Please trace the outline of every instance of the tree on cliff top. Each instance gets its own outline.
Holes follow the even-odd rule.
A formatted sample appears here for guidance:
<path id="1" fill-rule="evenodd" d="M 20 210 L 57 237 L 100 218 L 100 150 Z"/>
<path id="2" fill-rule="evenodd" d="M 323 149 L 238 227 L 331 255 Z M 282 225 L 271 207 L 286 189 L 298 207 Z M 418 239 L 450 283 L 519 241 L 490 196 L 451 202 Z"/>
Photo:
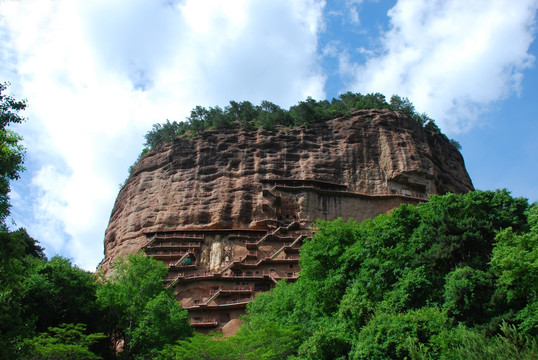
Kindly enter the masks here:
<path id="1" fill-rule="evenodd" d="M 172 122 L 168 120 L 162 124 L 154 124 L 151 130 L 145 135 L 146 141 L 145 146 L 150 149 L 163 142 L 168 142 L 188 131 L 192 134 L 198 134 L 207 129 L 222 129 L 232 127 L 236 121 L 241 128 L 251 129 L 256 128 L 263 128 L 267 130 L 275 130 L 277 125 L 289 127 L 306 125 L 325 121 L 333 118 L 350 115 L 353 111 L 363 109 L 389 109 L 404 113 L 418 124 L 440 135 L 440 131 L 433 120 L 426 115 L 417 113 L 414 106 L 408 98 L 393 95 L 388 103 L 384 95 L 379 93 L 364 94 L 348 92 L 340 95 L 330 101 L 326 100 L 318 101 L 310 97 L 286 110 L 269 101 L 265 100 L 258 105 L 254 105 L 247 101 L 240 102 L 230 101 L 230 105 L 223 108 L 218 106 L 206 108 L 202 106 L 196 106 L 184 122 Z"/>

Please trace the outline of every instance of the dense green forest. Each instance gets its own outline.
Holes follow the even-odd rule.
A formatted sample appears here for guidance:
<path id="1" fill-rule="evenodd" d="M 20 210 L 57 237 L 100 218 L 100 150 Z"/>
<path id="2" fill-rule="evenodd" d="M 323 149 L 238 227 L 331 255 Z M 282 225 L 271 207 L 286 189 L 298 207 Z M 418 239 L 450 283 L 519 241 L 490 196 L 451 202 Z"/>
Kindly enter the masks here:
<path id="1" fill-rule="evenodd" d="M 161 262 L 138 253 L 117 261 L 112 277 L 85 272 L 62 257 L 46 258 L 38 242 L 23 229 L 10 231 L 5 223 L 9 213 L 9 182 L 18 178 L 23 168 L 24 152 L 17 134 L 8 129 L 8 125 L 24 121 L 18 114 L 27 104 L 4 95 L 5 83 L 0 88 L 0 359 L 351 359 L 538 359 L 538 205 L 521 198 L 513 198 L 507 190 L 473 192 L 435 196 L 418 206 L 403 205 L 391 212 L 363 222 L 318 221 L 316 234 L 301 247 L 300 278 L 294 283 L 280 282 L 272 291 L 258 295 L 248 306 L 244 324 L 235 336 L 226 338 L 216 334 L 195 334 L 188 321 L 188 315 L 175 300 L 172 290 L 163 285 L 167 270 Z"/>

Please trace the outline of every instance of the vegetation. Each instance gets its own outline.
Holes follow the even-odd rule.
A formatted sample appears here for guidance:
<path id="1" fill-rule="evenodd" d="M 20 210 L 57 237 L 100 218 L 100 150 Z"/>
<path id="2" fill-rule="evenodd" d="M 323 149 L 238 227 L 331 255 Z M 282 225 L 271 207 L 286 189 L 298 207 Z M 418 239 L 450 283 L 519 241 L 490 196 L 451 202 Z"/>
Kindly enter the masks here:
<path id="1" fill-rule="evenodd" d="M 2 235 L 2 243 L 20 251 L 11 253 L 12 266 L 5 266 L 5 259 L 0 269 L 2 290 L 1 297 L 0 340 L 2 347 L 0 359 L 97 359 L 105 358 L 142 359 L 152 358 L 167 345 L 192 335 L 192 329 L 188 321 L 187 312 L 180 307 L 170 290 L 165 287 L 163 281 L 167 270 L 161 262 L 140 254 L 119 260 L 115 269 L 115 275 L 107 279 L 103 277 L 96 279 L 95 275 L 73 266 L 69 260 L 55 256 L 49 261 L 43 256 L 37 256 L 28 250 L 40 246 L 32 238 L 32 246 L 27 246 L 18 232 L 5 231 Z"/>
<path id="2" fill-rule="evenodd" d="M 318 221 L 318 233 L 301 248 L 301 276 L 295 284 L 280 284 L 270 293 L 259 295 L 249 306 L 249 322 L 263 319 L 278 324 L 300 325 L 304 340 L 298 350 L 300 358 L 397 359 L 410 358 L 459 358 L 459 353 L 472 352 L 476 345 L 461 340 L 472 339 L 486 348 L 513 346 L 513 354 L 531 353 L 538 356 L 535 339 L 538 331 L 537 269 L 538 205 L 529 208 L 525 199 L 513 199 L 507 191 L 488 192 L 477 191 L 462 195 L 433 196 L 429 202 L 417 206 L 403 205 L 389 214 L 359 224 L 353 221 Z"/>
<path id="3" fill-rule="evenodd" d="M 216 334 L 193 334 L 186 312 L 180 308 L 171 291 L 163 285 L 166 268 L 161 262 L 140 254 L 117 260 L 112 277 L 97 276 L 73 266 L 68 259 L 57 257 L 48 260 L 38 242 L 23 229 L 9 231 L 4 223 L 9 211 L 9 181 L 17 178 L 22 168 L 24 149 L 19 145 L 20 137 L 5 126 L 23 120 L 16 113 L 26 105 L 3 95 L 0 134 L 2 157 L 0 164 L 0 359 L 374 359 L 537 359 L 538 352 L 538 204 L 529 205 L 526 199 L 514 198 L 506 191 L 476 191 L 461 195 L 432 196 L 429 202 L 417 206 L 403 205 L 391 212 L 360 223 L 352 220 L 318 221 L 316 235 L 301 248 L 301 275 L 295 283 L 280 282 L 272 291 L 258 295 L 248 306 L 245 322 L 235 337 L 224 338 Z M 272 115 L 251 117 L 256 108 L 245 103 L 231 103 L 232 110 L 212 110 L 215 114 L 236 112 L 235 120 L 249 127 L 271 122 Z M 332 110 L 308 99 L 290 118 L 294 123 L 303 116 L 321 119 Z M 201 131 L 211 112 L 199 107 L 191 117 L 192 126 Z M 414 111 L 409 101 L 394 99 L 389 106 L 398 106 L 400 111 Z M 358 99 L 381 106 L 381 95 L 375 94 Z M 265 102 L 262 106 L 267 114 L 280 113 L 281 109 Z M 358 104 L 352 94 L 338 101 Z M 212 123 L 222 127 L 221 118 L 213 117 Z"/>
<path id="4" fill-rule="evenodd" d="M 93 345 L 96 341 L 105 338 L 104 334 L 85 334 L 85 325 L 81 324 L 64 324 L 58 327 L 50 327 L 48 332 L 42 333 L 30 339 L 23 340 L 21 353 L 19 355 L 22 359 L 27 359 L 82 360 L 92 360 L 102 358 L 89 350 L 89 347 Z"/>
<path id="5" fill-rule="evenodd" d="M 163 347 L 192 334 L 186 311 L 182 310 L 169 289 L 165 288 L 163 281 L 167 270 L 162 263 L 141 255 L 133 255 L 117 263 L 115 276 L 97 281 L 95 275 L 73 266 L 69 260 L 56 256 L 49 260 L 45 257 L 43 249 L 23 228 L 11 232 L 4 222 L 9 214 L 9 181 L 17 179 L 23 169 L 24 150 L 20 143 L 22 138 L 7 127 L 25 120 L 18 113 L 26 108 L 26 101 L 18 101 L 3 94 L 8 84 L 0 84 L 0 325 L 0 359 L 87 359 L 114 358 L 118 338 L 123 340 L 123 351 L 119 354 L 126 359 L 141 359 L 150 358 Z"/>
<path id="6" fill-rule="evenodd" d="M 450 194 L 432 197 L 430 201 L 419 206 L 403 205 L 392 212 L 361 223 L 339 220 L 317 222 L 317 234 L 301 248 L 301 275 L 295 283 L 280 282 L 271 292 L 260 294 L 249 304 L 246 322 L 236 337 L 222 340 L 202 335 L 167 348 L 161 355 L 163 359 L 230 359 L 234 358 L 301 359 L 536 359 L 538 355 L 537 331 L 538 249 L 538 205 L 529 206 L 526 199 L 512 198 L 507 191 L 476 191 L 462 195 Z M 252 329 L 272 332 L 276 344 L 264 343 L 265 335 L 250 337 Z M 284 351 L 280 354 L 273 350 L 273 345 Z"/>
<path id="7" fill-rule="evenodd" d="M 201 106 L 197 106 L 192 110 L 190 115 L 185 122 L 172 122 L 168 120 L 162 124 L 154 124 L 152 129 L 145 136 L 146 141 L 145 145 L 146 149 L 151 149 L 161 143 L 170 141 L 185 133 L 197 134 L 207 129 L 216 129 L 229 128 L 238 125 L 242 128 L 263 128 L 267 130 L 274 130 L 279 125 L 290 127 L 322 122 L 340 116 L 349 116 L 352 111 L 363 109 L 390 109 L 403 112 L 422 126 L 437 133 L 441 132 L 433 120 L 426 115 L 417 113 L 412 103 L 406 98 L 395 95 L 387 102 L 385 96 L 379 93 L 374 93 L 365 95 L 350 92 L 340 95 L 338 99 L 316 101 L 310 97 L 287 110 L 281 108 L 277 105 L 267 101 L 263 101 L 257 106 L 248 101 L 238 102 L 233 101 L 223 109 L 218 106 L 207 109 Z"/>
<path id="8" fill-rule="evenodd" d="M 250 360 L 260 360 L 285 359 L 293 355 L 300 344 L 300 335 L 299 328 L 295 326 L 280 326 L 273 323 L 251 323 L 244 325 L 234 337 L 223 338 L 221 334 L 215 334 L 207 335 L 197 334 L 188 339 L 180 341 L 174 345 L 168 346 L 159 353 L 158 359 L 181 360 L 189 360 L 208 359 L 231 360 L 239 359 Z"/>
<path id="9" fill-rule="evenodd" d="M 0 300 L 0 343 L 2 348 L 0 359 L 70 359 L 75 358 L 86 359 L 112 356 L 105 338 L 100 332 L 103 327 L 103 314 L 99 310 L 96 295 L 97 283 L 93 275 L 72 265 L 69 260 L 59 257 L 53 257 L 49 262 L 42 253 L 42 249 L 35 240 L 28 236 L 24 228 L 13 232 L 4 229 L 0 234 L 1 245 L 0 282 L 1 287 Z"/>
<path id="10" fill-rule="evenodd" d="M 223 109 L 218 106 L 206 108 L 201 106 L 196 106 L 184 122 L 166 120 L 163 124 L 154 124 L 151 130 L 146 133 L 144 148 L 134 163 L 127 172 L 131 175 L 137 163 L 146 152 L 162 143 L 170 142 L 181 136 L 194 136 L 208 129 L 222 129 L 237 126 L 241 128 L 250 129 L 262 128 L 266 130 L 275 130 L 277 126 L 293 127 L 323 122 L 336 117 L 350 116 L 353 111 L 363 109 L 389 109 L 402 112 L 408 116 L 421 126 L 447 139 L 456 149 L 461 150 L 461 145 L 455 140 L 446 137 L 435 123 L 427 114 L 416 112 L 414 106 L 408 98 L 393 95 L 388 103 L 383 94 L 377 93 L 365 94 L 347 92 L 330 101 L 326 100 L 318 101 L 309 97 L 286 110 L 273 103 L 264 100 L 259 105 L 255 105 L 248 101 L 239 102 L 233 101 Z M 126 183 L 127 179 L 118 186 L 122 188 Z"/>
<path id="11" fill-rule="evenodd" d="M 167 344 L 172 344 L 177 340 L 193 335 L 186 310 L 182 309 L 174 297 L 172 289 L 166 288 L 163 282 L 167 269 L 163 262 L 139 254 L 128 256 L 126 260 L 120 258 L 114 267 L 115 274 L 109 278 L 101 277 L 101 284 L 97 291 L 98 301 L 104 309 L 107 326 L 106 334 L 117 343 L 121 341 L 123 345 L 123 357 L 129 359 L 146 359 L 151 358 Z"/>
<path id="12" fill-rule="evenodd" d="M 9 214 L 9 192 L 10 190 L 9 181 L 18 179 L 23 168 L 23 162 L 25 153 L 24 149 L 20 143 L 22 139 L 17 133 L 8 128 L 9 125 L 23 122 L 24 118 L 18 114 L 26 108 L 26 100 L 17 101 L 12 97 L 4 94 L 9 83 L 0 83 L 0 220 L 2 223 Z"/>

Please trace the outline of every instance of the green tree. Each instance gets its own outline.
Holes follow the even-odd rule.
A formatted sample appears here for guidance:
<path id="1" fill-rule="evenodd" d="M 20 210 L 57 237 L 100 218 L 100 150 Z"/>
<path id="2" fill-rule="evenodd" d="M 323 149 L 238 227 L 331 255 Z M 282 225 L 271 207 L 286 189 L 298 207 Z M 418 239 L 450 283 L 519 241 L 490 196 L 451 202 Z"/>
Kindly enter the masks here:
<path id="1" fill-rule="evenodd" d="M 409 357 L 410 353 L 410 343 L 417 343 L 423 344 L 428 347 L 430 354 L 438 355 L 441 349 L 436 346 L 437 342 L 437 337 L 441 334 L 446 333 L 452 326 L 451 320 L 442 312 L 437 309 L 428 307 L 424 307 L 418 310 L 414 310 L 404 313 L 399 313 L 395 314 L 383 312 L 376 313 L 369 323 L 361 329 L 357 340 L 354 345 L 350 358 L 355 360 L 364 359 L 372 360 L 391 359 L 405 359 Z"/>
<path id="2" fill-rule="evenodd" d="M 255 119 L 258 113 L 255 106 L 251 102 L 247 101 L 240 102 L 230 101 L 230 105 L 226 107 L 225 111 L 231 117 L 232 121 L 239 121 L 241 128 L 250 128 L 254 119 Z"/>
<path id="3" fill-rule="evenodd" d="M 205 107 L 200 106 L 196 106 L 191 112 L 190 116 L 186 118 L 190 128 L 190 129 L 196 133 L 203 131 L 207 126 L 207 119 L 209 112 Z"/>
<path id="4" fill-rule="evenodd" d="M 233 360 L 237 359 L 252 360 L 275 360 L 286 359 L 297 354 L 297 350 L 301 341 L 300 330 L 297 326 L 284 325 L 269 321 L 256 320 L 242 325 L 236 336 L 224 338 L 220 333 L 213 333 L 208 335 L 196 334 L 192 337 L 167 346 L 159 354 L 159 359 L 190 360 L 204 359 L 209 360 Z"/>
<path id="5" fill-rule="evenodd" d="M 445 358 L 453 359 L 484 360 L 534 360 L 538 358 L 538 342 L 535 337 L 527 337 L 517 330 L 515 326 L 504 323 L 500 326 L 500 333 L 493 337 L 486 336 L 484 332 L 476 331 L 462 331 L 465 336 L 461 336 L 461 340 L 458 345 L 444 351 Z"/>
<path id="6" fill-rule="evenodd" d="M 513 228 L 507 228 L 496 236 L 497 242 L 492 255 L 491 264 L 497 277 L 497 296 L 503 296 L 506 300 L 505 316 L 508 320 L 517 321 L 519 329 L 528 336 L 538 336 L 538 204 L 534 204 L 527 212 L 529 231 L 518 234 Z M 513 318 L 512 312 L 516 314 Z"/>
<path id="7" fill-rule="evenodd" d="M 290 356 L 297 354 L 297 350 L 301 342 L 300 326 L 292 325 L 285 325 L 270 321 L 264 321 L 259 319 L 242 325 L 238 333 L 233 337 L 229 338 L 230 345 L 237 350 L 237 358 L 241 359 L 264 360 L 275 360 L 286 359 Z"/>
<path id="8" fill-rule="evenodd" d="M 231 115 L 227 112 L 218 106 L 214 107 L 210 107 L 206 117 L 206 121 L 209 127 L 215 129 L 219 129 L 228 128 L 233 125 L 233 119 Z"/>
<path id="9" fill-rule="evenodd" d="M 22 139 L 18 134 L 8 128 L 12 124 L 22 123 L 25 119 L 18 114 L 26 108 L 26 100 L 16 100 L 12 97 L 4 93 L 9 83 L 4 83 L 0 85 L 0 220 L 2 223 L 9 214 L 9 192 L 10 190 L 9 181 L 19 179 L 20 172 L 24 170 L 23 164 L 25 152 L 23 147 L 20 143 Z"/>
<path id="10" fill-rule="evenodd" d="M 24 317 L 33 320 L 36 332 L 44 332 L 50 327 L 58 326 L 63 323 L 82 323 L 88 326 L 91 332 L 97 332 L 100 328 L 99 320 L 102 316 L 96 302 L 96 295 L 97 285 L 93 274 L 75 266 L 67 259 L 55 255 L 49 262 L 42 261 L 28 274 L 24 282 L 25 292 L 22 301 L 25 305 Z"/>
<path id="11" fill-rule="evenodd" d="M 11 238 L 17 243 L 21 244 L 24 249 L 24 254 L 40 259 L 47 260 L 46 256 L 44 252 L 44 248 L 40 246 L 38 241 L 29 235 L 25 228 L 20 228 L 15 231 L 11 232 L 10 233 Z"/>
<path id="12" fill-rule="evenodd" d="M 21 317 L 23 306 L 21 301 L 24 291 L 23 283 L 25 276 L 27 252 L 33 252 L 30 248 L 32 239 L 24 236 L 23 230 L 15 234 L 9 232 L 4 222 L 10 212 L 9 194 L 10 190 L 10 181 L 18 179 L 22 171 L 25 152 L 20 142 L 22 138 L 15 132 L 9 129 L 9 125 L 21 123 L 25 120 L 19 113 L 26 108 L 26 100 L 19 101 L 4 93 L 9 83 L 0 83 L 0 90 L 0 347 L 2 351 L 0 358 L 12 358 L 15 350 L 15 344 L 18 338 L 29 332 Z M 34 250 L 39 251 L 36 246 Z"/>
<path id="13" fill-rule="evenodd" d="M 343 329 L 335 323 L 320 324 L 312 333 L 300 346 L 298 352 L 298 358 L 303 359 L 339 359 L 343 360 L 348 358 L 347 356 L 351 348 L 351 338 L 341 330 Z"/>
<path id="14" fill-rule="evenodd" d="M 393 95 L 390 100 L 390 109 L 397 111 L 400 111 L 406 114 L 412 118 L 415 114 L 415 108 L 411 101 L 406 97 L 401 97 L 397 95 Z"/>
<path id="15" fill-rule="evenodd" d="M 17 348 L 16 343 L 20 341 L 22 337 L 29 335 L 33 331 L 25 323 L 22 315 L 24 310 L 24 305 L 22 301 L 24 294 L 24 282 L 27 271 L 29 265 L 25 255 L 26 249 L 25 243 L 17 240 L 13 237 L 7 229 L 0 228 L 0 347 L 2 350 L 0 353 L 0 359 L 11 359 L 15 358 Z"/>
<path id="16" fill-rule="evenodd" d="M 168 269 L 162 262 L 140 254 L 136 255 L 130 255 L 125 259 L 121 258 L 115 263 L 112 276 L 108 278 L 101 277 L 102 284 L 98 289 L 98 300 L 107 314 L 109 326 L 108 333 L 112 339 L 123 340 L 123 356 L 128 359 L 142 359 L 150 357 L 157 351 L 161 350 L 166 344 L 170 344 L 178 340 L 192 335 L 192 329 L 188 320 L 188 315 L 174 298 L 172 290 L 165 287 L 163 281 Z"/>
<path id="17" fill-rule="evenodd" d="M 488 306 L 494 291 L 493 277 L 491 273 L 466 266 L 462 268 L 457 268 L 448 274 L 446 278 L 444 297 L 444 308 L 458 321 L 464 322 L 469 326 L 479 324 L 488 319 Z"/>
<path id="18" fill-rule="evenodd" d="M 254 122 L 257 127 L 262 127 L 267 130 L 274 130 L 276 125 L 291 125 L 291 119 L 288 111 L 284 110 L 277 105 L 271 102 L 263 100 L 258 108 L 258 114 Z"/>
<path id="19" fill-rule="evenodd" d="M 18 355 L 20 359 L 37 360 L 86 360 L 101 359 L 101 357 L 92 352 L 90 348 L 94 343 L 106 337 L 101 333 L 85 334 L 85 324 L 63 324 L 57 327 L 49 327 L 48 332 L 44 332 L 32 338 L 25 339 L 22 343 L 22 353 Z"/>
<path id="20" fill-rule="evenodd" d="M 186 118 L 186 122 L 171 123 L 167 120 L 165 124 L 154 124 L 152 129 L 146 135 L 146 147 L 152 148 L 163 142 L 168 142 L 187 131 L 191 131 L 192 136 L 198 134 L 208 128 L 214 129 L 233 128 L 238 122 L 240 128 L 248 129 L 263 128 L 267 130 L 275 130 L 277 125 L 288 127 L 295 126 L 301 126 L 321 122 L 338 117 L 350 115 L 352 111 L 363 109 L 391 109 L 404 112 L 416 122 L 422 126 L 438 135 L 444 136 L 433 120 L 425 114 L 416 113 L 414 106 L 407 98 L 402 98 L 396 95 L 391 98 L 391 105 L 388 104 L 384 95 L 379 93 L 364 94 L 348 92 L 340 95 L 330 101 L 326 100 L 318 101 L 310 97 L 286 110 L 268 101 L 262 101 L 257 107 L 248 101 L 239 102 L 233 101 L 223 109 L 218 106 L 207 109 L 201 106 L 197 106 L 191 110 L 190 116 Z"/>
<path id="21" fill-rule="evenodd" d="M 205 335 L 196 332 L 193 337 L 181 340 L 172 345 L 166 345 L 163 350 L 159 353 L 158 359 L 175 360 L 233 360 L 238 359 L 237 354 L 237 348 L 230 346 L 229 342 L 220 335 L 216 334 Z"/>
<path id="22" fill-rule="evenodd" d="M 318 102 L 310 97 L 309 97 L 304 101 L 299 102 L 297 105 L 290 107 L 290 115 L 293 120 L 294 126 L 300 126 L 321 121 L 325 118 L 327 118 L 331 115 L 326 114 L 327 110 L 330 105 L 328 102 Z"/>
<path id="23" fill-rule="evenodd" d="M 503 318 L 516 324 L 523 337 L 535 336 L 537 315 L 536 290 L 538 276 L 535 270 L 536 258 L 536 210 L 534 205 L 527 213 L 528 203 L 526 199 L 514 198 L 505 190 L 431 196 L 431 200 L 418 206 L 402 205 L 391 212 L 363 222 L 335 220 L 317 222 L 317 233 L 301 247 L 300 278 L 293 284 L 279 283 L 271 292 L 259 295 L 249 304 L 247 322 L 262 319 L 283 325 L 296 324 L 301 328 L 301 343 L 298 356 L 307 359 L 330 358 L 361 358 L 394 359 L 423 354 L 425 358 L 437 358 L 453 353 L 467 331 L 476 333 L 486 328 L 488 340 L 498 329 Z M 462 328 L 466 330 L 452 330 L 455 324 Z"/>
<path id="24" fill-rule="evenodd" d="M 146 133 L 145 138 L 146 142 L 145 143 L 146 148 L 151 149 L 155 147 L 160 143 L 169 142 L 173 141 L 176 137 L 186 131 L 186 127 L 184 123 L 179 123 L 175 121 L 171 122 L 167 119 L 166 122 L 162 124 L 154 124 L 151 130 Z"/>

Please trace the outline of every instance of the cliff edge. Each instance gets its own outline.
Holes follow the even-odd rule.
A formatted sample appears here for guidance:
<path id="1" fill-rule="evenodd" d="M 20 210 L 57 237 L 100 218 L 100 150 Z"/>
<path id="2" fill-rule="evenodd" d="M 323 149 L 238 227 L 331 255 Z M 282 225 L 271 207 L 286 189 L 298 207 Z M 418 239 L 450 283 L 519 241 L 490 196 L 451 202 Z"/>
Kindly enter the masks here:
<path id="1" fill-rule="evenodd" d="M 239 129 L 207 130 L 194 139 L 178 139 L 150 151 L 142 157 L 116 198 L 105 237 L 105 258 L 101 266 L 107 269 L 116 257 L 136 252 L 146 243 L 146 233 L 170 230 L 205 228 L 259 228 L 255 219 L 264 216 L 263 198 L 259 197 L 264 179 L 292 179 L 315 180 L 344 185 L 352 192 L 368 194 L 384 194 L 395 193 L 421 196 L 429 194 L 460 193 L 472 190 L 473 186 L 465 167 L 463 157 L 444 137 L 426 130 L 401 113 L 388 110 L 359 110 L 347 118 L 338 118 L 321 123 L 295 128 L 281 128 L 276 131 Z"/>

